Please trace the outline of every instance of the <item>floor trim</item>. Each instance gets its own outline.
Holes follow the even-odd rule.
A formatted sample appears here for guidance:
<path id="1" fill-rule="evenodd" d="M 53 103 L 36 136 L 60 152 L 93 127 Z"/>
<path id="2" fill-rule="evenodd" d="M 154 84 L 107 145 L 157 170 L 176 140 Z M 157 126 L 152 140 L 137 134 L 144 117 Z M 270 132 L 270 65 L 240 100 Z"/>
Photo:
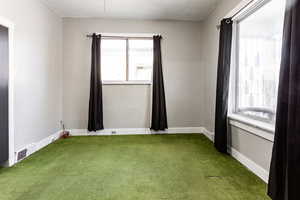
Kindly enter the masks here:
<path id="1" fill-rule="evenodd" d="M 174 127 L 168 129 L 164 131 L 155 131 L 151 130 L 148 128 L 110 128 L 95 132 L 88 132 L 88 130 L 84 129 L 71 129 L 69 130 L 71 135 L 74 136 L 80 136 L 107 135 L 141 135 L 160 134 L 188 134 L 195 133 L 202 134 L 203 132 L 203 128 L 201 127 Z"/>
<path id="2" fill-rule="evenodd" d="M 164 131 L 153 131 L 148 128 L 124 128 L 110 129 L 106 129 L 101 131 L 93 132 L 89 132 L 85 129 L 71 129 L 69 130 L 71 135 L 74 136 L 91 136 L 95 135 L 99 136 L 104 135 L 140 135 L 161 134 L 192 134 L 190 133 L 202 134 L 203 132 L 203 127 L 174 127 Z M 15 157 L 14 161 L 10 163 L 10 165 L 5 166 L 8 167 L 12 166 L 17 163 L 20 162 L 34 153 L 40 150 L 50 144 L 59 139 L 61 134 L 62 130 L 59 131 L 37 142 L 29 144 L 15 152 Z M 17 153 L 25 149 L 27 149 L 27 153 L 26 157 L 21 160 L 17 161 Z"/>
<path id="3" fill-rule="evenodd" d="M 250 159 L 246 156 L 241 153 L 237 150 L 232 147 L 228 146 L 228 153 L 234 158 L 242 164 L 252 172 L 262 179 L 265 183 L 268 183 L 269 172 Z M 205 128 L 203 128 L 203 134 L 212 141 L 214 142 L 214 133 L 209 131 Z"/>
<path id="4" fill-rule="evenodd" d="M 269 173 L 268 171 L 267 171 L 263 168 L 247 157 L 235 149 L 229 147 L 228 153 L 229 151 L 231 155 L 231 156 L 237 160 L 251 171 L 259 177 L 266 183 L 268 183 Z"/>
<path id="5" fill-rule="evenodd" d="M 16 151 L 14 163 L 12 164 L 15 164 L 23 160 L 31 155 L 36 152 L 40 150 L 50 144 L 59 139 L 62 132 L 62 130 L 61 130 L 37 142 L 33 143 L 32 143 L 22 148 L 17 151 Z M 18 161 L 17 158 L 18 152 L 23 151 L 21 150 L 27 149 L 27 152 L 26 157 Z"/>
<path id="6" fill-rule="evenodd" d="M 69 129 L 71 136 L 99 136 L 104 135 L 102 136 L 109 135 L 139 135 L 162 134 L 189 134 L 194 133 L 199 134 L 203 134 L 212 141 L 214 141 L 214 133 L 209 131 L 204 127 L 174 127 L 164 131 L 153 131 L 148 128 L 123 128 L 109 129 L 105 129 L 101 131 L 93 132 L 89 132 L 85 129 Z M 267 183 L 269 174 L 267 171 L 250 159 L 232 147 L 228 147 L 228 151 L 231 155 L 234 158 Z M 30 144 L 16 152 L 16 154 L 23 149 L 27 149 L 27 155 L 25 158 L 45 147 L 60 138 L 61 130 L 35 143 Z M 13 164 L 15 164 L 21 161 L 17 161 L 17 155 Z"/>
<path id="7" fill-rule="evenodd" d="M 209 131 L 204 127 L 202 129 L 202 133 L 209 139 L 213 142 L 214 142 L 214 133 Z"/>

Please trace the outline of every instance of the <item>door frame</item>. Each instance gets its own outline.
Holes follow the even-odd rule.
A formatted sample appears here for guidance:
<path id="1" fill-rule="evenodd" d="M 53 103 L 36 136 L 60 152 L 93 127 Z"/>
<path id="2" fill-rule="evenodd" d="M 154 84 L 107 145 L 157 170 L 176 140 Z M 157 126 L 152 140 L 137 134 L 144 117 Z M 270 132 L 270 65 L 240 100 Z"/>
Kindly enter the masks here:
<path id="1" fill-rule="evenodd" d="M 8 28 L 9 40 L 9 84 L 8 82 L 9 90 L 9 140 L 9 158 L 7 162 L 3 164 L 9 167 L 15 164 L 15 158 L 14 133 L 14 58 L 13 60 L 14 54 L 14 43 L 13 45 L 14 38 L 13 33 L 14 35 L 14 23 L 13 23 L 9 20 L 5 18 L 0 16 L 0 25 L 5 27 Z"/>

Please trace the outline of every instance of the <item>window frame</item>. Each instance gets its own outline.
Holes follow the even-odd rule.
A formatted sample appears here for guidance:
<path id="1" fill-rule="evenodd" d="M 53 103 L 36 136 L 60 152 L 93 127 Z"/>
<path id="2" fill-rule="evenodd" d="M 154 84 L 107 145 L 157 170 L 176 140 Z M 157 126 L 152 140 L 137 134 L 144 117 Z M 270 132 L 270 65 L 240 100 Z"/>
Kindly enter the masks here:
<path id="1" fill-rule="evenodd" d="M 229 118 L 233 117 L 234 118 L 238 118 L 239 115 L 244 121 L 248 118 L 250 122 L 256 121 L 261 122 L 266 124 L 266 126 L 270 126 L 274 127 L 275 123 L 276 113 L 273 113 L 273 117 L 268 119 L 261 117 L 247 114 L 240 112 L 242 111 L 238 108 L 239 94 L 238 84 L 239 82 L 239 38 L 239 24 L 248 17 L 250 16 L 267 4 L 273 0 L 257 0 L 257 1 L 244 8 L 240 13 L 233 18 L 233 29 L 232 38 L 233 36 L 232 45 L 232 50 L 231 63 L 232 69 L 230 73 L 230 77 L 229 106 Z M 268 109 L 264 109 L 265 113 L 270 113 Z"/>
<path id="2" fill-rule="evenodd" d="M 151 76 L 151 80 L 129 80 L 129 40 L 152 40 L 153 42 L 153 38 L 151 37 L 139 37 L 121 36 L 102 36 L 101 39 L 101 41 L 106 40 L 122 40 L 126 41 L 126 71 L 125 69 L 126 75 L 125 74 L 126 80 L 102 80 L 102 84 L 105 85 L 151 85 L 152 83 L 152 74 Z M 152 72 L 153 74 L 153 69 Z"/>

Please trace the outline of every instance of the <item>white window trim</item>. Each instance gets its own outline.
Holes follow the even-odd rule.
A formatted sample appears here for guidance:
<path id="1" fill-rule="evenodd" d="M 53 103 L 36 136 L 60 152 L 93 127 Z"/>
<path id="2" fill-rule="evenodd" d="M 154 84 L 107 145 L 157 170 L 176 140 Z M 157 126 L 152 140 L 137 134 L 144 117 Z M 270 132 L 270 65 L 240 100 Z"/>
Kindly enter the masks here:
<path id="1" fill-rule="evenodd" d="M 243 18 L 254 11 L 260 8 L 261 6 L 270 1 L 271 0 L 255 0 L 250 3 L 248 3 L 252 0 L 248 0 L 243 2 L 239 5 L 232 11 L 226 15 L 226 18 L 232 16 L 234 12 L 243 8 L 245 9 L 233 18 L 233 36 L 232 45 L 231 66 L 230 79 L 229 102 L 229 108 L 228 121 L 230 125 L 237 127 L 246 131 L 252 134 L 273 142 L 274 141 L 275 125 L 269 122 L 265 122 L 258 119 L 254 119 L 238 113 L 235 113 L 236 103 L 236 93 L 237 81 L 236 77 L 237 67 L 237 58 L 236 54 L 237 46 L 237 21 Z M 248 4 L 250 4 L 247 7 L 244 6 Z"/>
<path id="2" fill-rule="evenodd" d="M 273 142 L 274 140 L 274 138 L 275 126 L 272 124 L 256 120 L 236 114 L 230 114 L 229 116 L 228 114 L 229 124 L 236 127 L 237 127 L 246 131 L 252 134 Z"/>
<path id="3" fill-rule="evenodd" d="M 152 81 L 127 81 L 123 80 L 125 81 L 102 81 L 102 85 L 152 85 Z"/>
<path id="4" fill-rule="evenodd" d="M 118 34 L 108 33 L 110 34 L 105 33 L 104 35 L 103 33 L 103 37 L 109 37 L 107 38 L 102 38 L 102 40 L 118 40 L 115 38 L 109 38 L 110 36 L 117 37 L 121 37 L 123 39 L 121 40 L 126 40 L 126 80 L 116 80 L 112 81 L 108 80 L 102 80 L 102 85 L 152 85 L 152 79 L 151 77 L 151 80 L 129 80 L 129 40 L 140 40 L 138 39 L 145 40 L 152 40 L 153 34 L 149 35 L 150 34 Z M 152 78 L 153 69 L 153 66 L 151 76 Z M 111 35 L 109 36 L 105 36 L 107 35 Z"/>

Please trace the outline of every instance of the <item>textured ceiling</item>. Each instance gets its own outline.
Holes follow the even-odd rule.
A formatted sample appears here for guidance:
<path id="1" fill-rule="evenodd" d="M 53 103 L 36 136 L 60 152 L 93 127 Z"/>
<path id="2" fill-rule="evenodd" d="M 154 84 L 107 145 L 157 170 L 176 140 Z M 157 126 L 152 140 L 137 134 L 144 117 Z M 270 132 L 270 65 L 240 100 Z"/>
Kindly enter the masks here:
<path id="1" fill-rule="evenodd" d="M 142 19 L 165 20 L 176 20 L 199 21 L 203 20 L 206 16 L 212 12 L 219 0 L 40 0 L 44 3 L 52 10 L 63 17 L 93 17 L 106 18 L 129 19 Z"/>

